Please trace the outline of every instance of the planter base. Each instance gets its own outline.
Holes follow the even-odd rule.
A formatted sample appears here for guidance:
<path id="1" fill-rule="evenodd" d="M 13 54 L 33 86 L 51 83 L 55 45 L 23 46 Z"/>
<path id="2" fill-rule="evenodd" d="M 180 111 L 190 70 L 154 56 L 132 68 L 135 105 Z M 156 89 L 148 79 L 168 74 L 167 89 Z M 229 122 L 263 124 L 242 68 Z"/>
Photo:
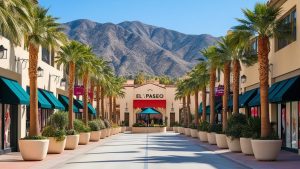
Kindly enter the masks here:
<path id="1" fill-rule="evenodd" d="M 242 153 L 244 153 L 246 155 L 253 155 L 253 151 L 251 143 L 251 138 L 240 138 L 240 142 Z"/>
<path id="2" fill-rule="evenodd" d="M 62 141 L 56 141 L 55 138 L 51 137 L 49 137 L 49 141 L 48 154 L 59 154 L 63 152 L 65 148 L 66 142 L 66 138 Z"/>
<path id="3" fill-rule="evenodd" d="M 226 139 L 226 135 L 224 134 L 216 134 L 216 141 L 218 148 L 219 148 L 223 149 L 228 148 L 227 140 Z"/>
<path id="4" fill-rule="evenodd" d="M 88 144 L 88 143 L 90 139 L 90 133 L 89 132 L 87 133 L 80 133 L 79 143 L 80 145 L 84 145 Z"/>
<path id="5" fill-rule="evenodd" d="M 44 159 L 46 157 L 48 149 L 49 144 L 49 140 L 48 139 L 46 140 L 19 140 L 19 147 L 23 160 L 28 161 L 40 161 Z"/>
<path id="6" fill-rule="evenodd" d="M 227 139 L 227 143 L 229 148 L 231 152 L 241 152 L 240 139 L 238 138 L 231 139 L 233 138 L 230 137 L 225 138 Z"/>
<path id="7" fill-rule="evenodd" d="M 216 139 L 216 133 L 207 133 L 208 143 L 212 145 L 216 145 L 217 144 Z"/>
<path id="8" fill-rule="evenodd" d="M 132 133 L 165 133 L 166 131 L 166 127 L 132 127 Z"/>
<path id="9" fill-rule="evenodd" d="M 281 149 L 282 141 L 283 140 L 251 140 L 251 142 L 253 150 L 254 155 L 256 160 L 265 161 L 274 161 L 276 160 L 279 153 Z"/>
<path id="10" fill-rule="evenodd" d="M 200 141 L 204 142 L 208 142 L 207 133 L 208 132 L 200 131 L 198 132 L 198 136 L 200 140 Z"/>
<path id="11" fill-rule="evenodd" d="M 77 148 L 79 143 L 79 137 L 81 136 L 77 135 L 68 135 L 66 139 L 66 143 L 65 148 L 67 150 L 73 150 Z"/>

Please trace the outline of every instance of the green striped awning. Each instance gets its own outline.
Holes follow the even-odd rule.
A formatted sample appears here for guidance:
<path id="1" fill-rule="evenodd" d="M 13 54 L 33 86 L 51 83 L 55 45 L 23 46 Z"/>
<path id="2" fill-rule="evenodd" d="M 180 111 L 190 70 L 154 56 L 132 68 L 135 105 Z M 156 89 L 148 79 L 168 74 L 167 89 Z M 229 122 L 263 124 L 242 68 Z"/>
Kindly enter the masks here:
<path id="1" fill-rule="evenodd" d="M 299 96 L 298 92 L 300 88 L 299 86 L 300 80 L 299 76 L 298 76 L 296 77 L 279 82 L 275 83 L 274 85 L 278 84 L 277 85 L 276 89 L 274 89 L 269 98 L 270 102 L 277 102 L 288 101 L 292 101 L 299 100 L 300 96 Z"/>
<path id="2" fill-rule="evenodd" d="M 244 107 L 248 106 L 249 101 L 256 95 L 258 89 L 251 89 L 253 90 L 246 91 L 244 94 L 240 95 L 239 100 L 239 107 Z"/>
<path id="3" fill-rule="evenodd" d="M 38 107 L 44 109 L 52 109 L 52 106 L 49 102 L 40 91 L 40 90 L 37 89 L 38 95 Z M 31 88 L 27 87 L 27 92 L 30 96 L 30 89 Z"/>
<path id="4" fill-rule="evenodd" d="M 89 113 L 93 115 L 96 115 L 96 111 L 94 107 L 89 103 L 88 104 Z"/>
<path id="5" fill-rule="evenodd" d="M 46 90 L 40 89 L 39 89 L 40 91 L 49 102 L 52 106 L 53 109 L 56 109 L 65 110 L 65 108 L 63 104 L 56 98 L 52 92 Z"/>
<path id="6" fill-rule="evenodd" d="M 69 98 L 68 97 L 63 95 L 59 95 L 58 100 L 59 98 L 59 100 L 64 106 L 66 111 L 68 111 L 69 102 Z M 77 106 L 73 103 L 73 112 L 76 113 L 80 113 L 80 112 Z"/>
<path id="7" fill-rule="evenodd" d="M 13 80 L 2 77 L 0 77 L 0 103 L 11 104 L 22 104 L 29 105 L 30 98 L 29 97 L 29 96 L 23 88 L 18 83 L 18 82 Z"/>
<path id="8" fill-rule="evenodd" d="M 80 109 L 83 109 L 84 108 L 83 101 L 76 99 L 74 99 L 74 102 L 76 106 Z M 88 111 L 90 114 L 95 115 L 96 113 L 96 111 L 90 103 L 88 103 Z"/>

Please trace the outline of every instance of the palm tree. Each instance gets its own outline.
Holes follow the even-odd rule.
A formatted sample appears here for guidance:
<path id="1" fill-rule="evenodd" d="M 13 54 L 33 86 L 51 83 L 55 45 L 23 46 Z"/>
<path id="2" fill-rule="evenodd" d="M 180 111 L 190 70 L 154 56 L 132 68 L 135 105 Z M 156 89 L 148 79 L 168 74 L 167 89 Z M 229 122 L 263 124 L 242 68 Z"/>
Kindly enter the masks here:
<path id="1" fill-rule="evenodd" d="M 79 77 L 82 79 L 84 89 L 83 100 L 83 120 L 86 125 L 88 125 L 88 119 L 89 121 L 88 114 L 88 88 L 89 80 L 91 76 L 95 71 L 96 73 L 96 67 L 94 67 L 96 60 L 96 56 L 94 55 L 91 47 L 85 45 L 84 48 L 82 55 L 79 60 L 76 69 L 78 72 Z"/>
<path id="2" fill-rule="evenodd" d="M 30 12 L 35 5 L 34 5 L 32 1 L 22 0 L 2 0 L 0 3 L 0 31 L 1 35 L 7 38 L 12 42 L 15 44 L 20 44 L 23 37 L 24 33 L 31 30 L 32 21 L 30 18 Z"/>
<path id="3" fill-rule="evenodd" d="M 30 15 L 32 23 L 32 28 L 26 32 L 25 37 L 25 44 L 29 49 L 29 69 L 30 91 L 30 125 L 29 136 L 40 135 L 38 119 L 38 107 L 37 86 L 37 70 L 39 47 L 40 45 L 47 48 L 55 49 L 60 46 L 61 42 L 65 41 L 65 36 L 59 23 L 56 22 L 57 18 L 55 18 L 47 14 L 48 10 L 40 7 L 36 3 L 30 12 Z"/>
<path id="4" fill-rule="evenodd" d="M 230 88 L 230 69 L 232 52 L 233 52 L 232 44 L 228 36 L 226 36 L 222 38 L 221 39 L 217 44 L 218 48 L 217 47 L 217 52 L 219 56 L 222 60 L 224 62 L 222 62 L 224 78 L 224 94 L 222 100 L 223 109 L 222 110 L 222 128 L 224 132 L 227 127 L 227 120 L 228 104 Z"/>
<path id="5" fill-rule="evenodd" d="M 213 124 L 215 123 L 215 91 L 216 75 L 216 71 L 220 66 L 222 61 L 221 60 L 219 56 L 218 54 L 217 56 L 217 47 L 215 46 L 211 46 L 201 51 L 202 55 L 206 57 L 209 66 L 210 72 L 210 90 L 209 94 L 210 102 L 210 123 Z"/>
<path id="6" fill-rule="evenodd" d="M 68 91 L 69 103 L 68 107 L 69 117 L 69 129 L 73 129 L 73 121 L 74 117 L 73 110 L 73 103 L 74 89 L 75 73 L 75 69 L 78 62 L 84 51 L 84 45 L 80 43 L 75 41 L 72 41 L 70 42 L 64 46 L 62 46 L 60 51 L 59 51 L 57 56 L 56 58 L 56 62 L 60 67 L 62 64 L 66 67 L 64 68 L 68 68 L 69 76 Z"/>
<path id="7" fill-rule="evenodd" d="M 198 102 L 198 94 L 200 90 L 202 93 L 202 104 L 203 108 L 202 117 L 202 121 L 205 121 L 206 119 L 206 87 L 208 83 L 209 79 L 209 76 L 207 68 L 207 63 L 205 62 L 200 62 L 200 63 L 196 65 L 194 69 L 191 71 L 189 80 L 191 84 L 190 88 L 194 90 L 195 98 L 195 121 L 197 126 L 199 121 L 198 112 L 199 107 Z"/>
<path id="8" fill-rule="evenodd" d="M 234 27 L 233 30 L 240 32 L 245 32 L 250 34 L 257 38 L 258 44 L 258 53 L 259 71 L 260 91 L 261 113 L 261 137 L 266 137 L 270 135 L 271 131 L 271 127 L 269 119 L 269 106 L 268 101 L 269 73 L 268 75 L 269 69 L 269 62 L 268 55 L 270 51 L 270 43 L 269 38 L 276 36 L 281 32 L 278 32 L 280 26 L 282 25 L 281 22 L 277 20 L 281 12 L 281 8 L 274 6 L 269 6 L 263 3 L 257 3 L 252 11 L 248 9 L 244 9 L 243 12 L 245 16 L 245 19 L 238 19 L 240 25 Z"/>
<path id="9" fill-rule="evenodd" d="M 182 107 L 183 117 L 184 115 L 183 121 L 183 125 L 186 126 L 187 126 L 187 113 L 186 108 L 187 110 L 186 99 L 186 88 L 185 81 L 183 80 L 179 80 L 176 85 L 177 86 L 176 90 L 175 97 L 176 100 L 180 100 L 182 99 L 183 106 Z"/>
<path id="10" fill-rule="evenodd" d="M 104 98 L 105 97 L 101 98 L 104 92 L 104 87 L 105 85 L 113 75 L 111 67 L 107 64 L 109 63 L 100 58 L 97 58 L 95 65 L 96 69 L 96 71 L 94 75 L 96 86 L 96 108 L 98 115 L 97 115 L 99 119 L 102 116 L 103 119 L 104 117 Z M 101 109 L 100 106 L 100 99 L 102 103 L 101 104 Z M 102 115 L 100 114 L 101 111 Z M 102 109 L 103 107 L 103 111 Z"/>

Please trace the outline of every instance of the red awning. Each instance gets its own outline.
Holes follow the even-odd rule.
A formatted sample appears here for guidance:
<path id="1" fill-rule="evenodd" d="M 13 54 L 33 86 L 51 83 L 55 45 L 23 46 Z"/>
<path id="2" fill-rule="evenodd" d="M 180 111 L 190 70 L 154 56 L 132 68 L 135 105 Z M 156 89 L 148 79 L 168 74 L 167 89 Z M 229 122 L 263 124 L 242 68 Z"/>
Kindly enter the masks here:
<path id="1" fill-rule="evenodd" d="M 154 108 L 166 108 L 166 100 L 133 100 L 133 105 L 134 109 L 139 108 L 153 107 Z"/>

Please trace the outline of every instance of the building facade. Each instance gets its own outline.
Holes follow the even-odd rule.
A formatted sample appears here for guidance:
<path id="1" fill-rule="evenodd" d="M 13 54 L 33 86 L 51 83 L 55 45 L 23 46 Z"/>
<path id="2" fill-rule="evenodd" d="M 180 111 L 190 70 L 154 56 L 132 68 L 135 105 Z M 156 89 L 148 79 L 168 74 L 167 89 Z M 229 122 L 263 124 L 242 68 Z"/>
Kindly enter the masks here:
<path id="1" fill-rule="evenodd" d="M 291 34 L 291 38 L 272 38 L 270 41 L 269 66 L 269 82 L 270 86 L 269 91 L 269 100 L 270 104 L 269 109 L 271 123 L 274 130 L 283 141 L 283 148 L 293 151 L 298 152 L 300 144 L 300 101 L 300 85 L 299 81 L 300 73 L 300 40 L 300 24 L 299 20 L 300 2 L 299 0 L 269 0 L 269 5 L 281 7 L 282 11 L 278 20 L 283 20 L 290 30 Z M 242 98 L 246 99 L 245 105 L 242 106 L 241 111 L 253 116 L 260 116 L 260 102 L 259 89 L 258 68 L 258 64 L 250 67 L 242 67 L 242 74 L 247 80 L 241 84 L 242 92 L 243 96 L 247 93 L 248 98 L 242 97 Z"/>

